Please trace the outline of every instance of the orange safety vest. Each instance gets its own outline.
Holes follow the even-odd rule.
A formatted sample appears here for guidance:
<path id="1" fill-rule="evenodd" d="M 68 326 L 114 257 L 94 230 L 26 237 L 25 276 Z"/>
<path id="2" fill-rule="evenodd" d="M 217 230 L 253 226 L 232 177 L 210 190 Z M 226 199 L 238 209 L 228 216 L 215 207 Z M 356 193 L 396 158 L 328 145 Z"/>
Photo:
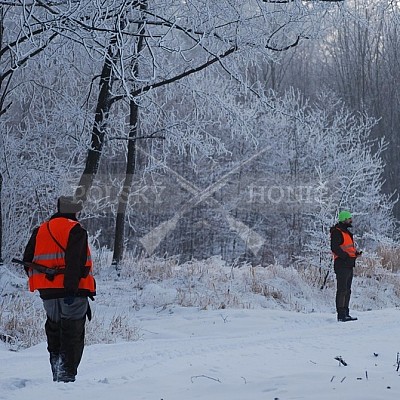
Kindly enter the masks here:
<path id="1" fill-rule="evenodd" d="M 65 269 L 65 250 L 67 246 L 69 235 L 72 228 L 76 226 L 80 222 L 65 218 L 55 218 L 41 224 L 38 230 L 36 238 L 33 262 L 37 263 L 49 268 Z M 49 280 L 45 274 L 31 268 L 28 272 L 29 276 L 29 288 L 32 292 L 37 289 L 64 289 L 64 274 L 59 274 L 55 275 L 53 280 Z M 95 281 L 92 272 L 92 261 L 89 247 L 87 247 L 87 259 L 85 265 L 89 270 L 85 277 L 81 277 L 79 282 L 78 289 L 83 289 L 95 294 Z"/>
<path id="2" fill-rule="evenodd" d="M 349 233 L 344 231 L 339 228 L 337 228 L 342 234 L 343 238 L 343 242 L 340 246 L 341 249 L 345 252 L 352 258 L 356 258 L 356 249 L 354 243 L 354 241 Z M 333 254 L 335 260 L 339 257 L 334 253 Z"/>

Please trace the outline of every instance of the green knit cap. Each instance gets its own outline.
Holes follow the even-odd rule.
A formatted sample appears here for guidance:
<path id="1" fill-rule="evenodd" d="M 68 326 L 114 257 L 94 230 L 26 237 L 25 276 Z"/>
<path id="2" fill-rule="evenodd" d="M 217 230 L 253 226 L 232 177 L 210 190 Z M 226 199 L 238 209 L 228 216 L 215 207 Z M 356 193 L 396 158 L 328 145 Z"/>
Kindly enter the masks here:
<path id="1" fill-rule="evenodd" d="M 345 210 L 340 212 L 338 218 L 340 223 L 341 222 L 342 222 L 348 219 L 351 219 L 352 217 L 351 213 L 349 211 L 345 211 Z"/>

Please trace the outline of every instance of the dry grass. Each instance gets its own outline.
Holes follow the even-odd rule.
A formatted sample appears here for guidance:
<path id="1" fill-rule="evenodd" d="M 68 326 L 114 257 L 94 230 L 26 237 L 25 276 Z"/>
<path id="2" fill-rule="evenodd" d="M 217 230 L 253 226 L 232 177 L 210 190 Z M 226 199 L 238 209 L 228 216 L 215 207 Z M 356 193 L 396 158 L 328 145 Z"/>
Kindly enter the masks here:
<path id="1" fill-rule="evenodd" d="M 101 316 L 93 315 L 93 319 L 88 323 L 86 325 L 86 335 L 85 340 L 87 344 L 109 343 L 115 343 L 120 340 L 127 341 L 135 341 L 140 339 L 141 335 L 139 327 L 135 326 L 135 324 L 131 322 L 129 316 L 120 314 L 114 314 L 109 321 L 105 316 Z"/>
<path id="2" fill-rule="evenodd" d="M 21 348 L 26 348 L 37 344 L 45 340 L 44 327 L 45 318 L 44 313 L 39 311 L 32 299 L 29 300 L 27 296 L 17 294 L 5 297 L 0 300 L 0 339 L 6 343 L 10 349 L 16 351 Z"/>
<path id="3" fill-rule="evenodd" d="M 257 267 L 250 267 L 249 271 L 250 281 L 248 282 L 250 291 L 255 294 L 258 294 L 265 297 L 269 297 L 279 301 L 283 300 L 284 297 L 282 293 L 271 285 L 267 283 L 268 277 L 266 276 L 266 272 L 270 272 L 274 275 L 276 275 L 276 271 L 274 269 L 272 265 L 269 269 Z"/>
<path id="4" fill-rule="evenodd" d="M 310 312 L 314 310 L 334 312 L 335 276 L 333 270 L 327 274 L 327 270 L 310 266 L 293 266 L 285 267 L 275 264 L 264 267 L 245 264 L 230 266 L 218 258 L 199 261 L 194 261 L 179 265 L 176 258 L 163 259 L 151 258 L 138 260 L 128 256 L 121 265 L 118 277 L 111 264 L 110 252 L 103 251 L 97 253 L 97 268 L 96 273 L 102 288 L 95 305 L 104 306 L 106 310 L 117 309 L 118 301 L 129 308 L 117 311 L 112 316 L 100 312 L 101 308 L 96 308 L 93 320 L 86 325 L 86 340 L 87 344 L 102 343 L 113 343 L 119 340 L 135 341 L 141 338 L 140 330 L 131 319 L 134 310 L 145 306 L 164 307 L 175 305 L 205 309 L 248 308 L 262 307 L 283 309 L 302 312 Z M 352 301 L 354 308 L 361 310 L 386 307 L 388 298 L 391 306 L 400 304 L 400 280 L 397 273 L 400 249 L 382 247 L 377 254 L 366 254 L 358 261 L 353 284 L 354 294 Z M 0 301 L 0 340 L 4 341 L 13 350 L 29 347 L 45 340 L 44 329 L 45 315 L 40 297 L 29 293 L 24 289 L 19 289 L 14 293 L 3 296 Z"/>
<path id="5" fill-rule="evenodd" d="M 7 344 L 10 350 L 17 351 L 22 348 L 27 348 L 33 346 L 46 340 L 45 332 L 44 328 L 46 316 L 40 299 L 35 296 L 27 294 L 17 294 L 12 296 L 8 296 L 0 300 L 0 340 Z M 140 339 L 140 329 L 131 322 L 128 316 L 123 313 L 117 313 L 110 318 L 102 317 L 95 315 L 91 322 L 86 324 L 86 333 L 85 340 L 87 344 L 106 343 L 114 343 L 120 340 L 134 341 Z"/>
<path id="6" fill-rule="evenodd" d="M 400 268 L 400 246 L 395 246 L 383 245 L 378 248 L 377 255 L 380 264 L 383 268 L 392 272 L 398 272 Z"/>

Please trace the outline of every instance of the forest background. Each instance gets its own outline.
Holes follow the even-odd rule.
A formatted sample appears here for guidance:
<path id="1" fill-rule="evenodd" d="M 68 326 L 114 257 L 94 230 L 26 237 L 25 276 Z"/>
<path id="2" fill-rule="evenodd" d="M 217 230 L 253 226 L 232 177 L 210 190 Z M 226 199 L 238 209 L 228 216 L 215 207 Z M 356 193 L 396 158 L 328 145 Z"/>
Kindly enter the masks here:
<path id="1" fill-rule="evenodd" d="M 356 0 L 352 1 L 173 0 L 153 1 L 106 0 L 102 1 L 73 0 L 47 1 L 0 1 L 0 196 L 0 259 L 6 261 L 21 254 L 33 227 L 55 212 L 56 198 L 62 194 L 75 195 L 86 203 L 81 219 L 89 231 L 93 247 L 112 250 L 112 263 L 119 270 L 124 258 L 175 257 L 179 263 L 218 256 L 235 266 L 243 262 L 264 266 L 277 264 L 330 269 L 329 230 L 341 209 L 352 210 L 358 246 L 364 250 L 364 263 L 378 262 L 393 270 L 398 268 L 388 255 L 397 252 L 399 205 L 397 201 L 400 138 L 398 134 L 399 119 L 400 71 L 399 6 L 397 1 Z"/>

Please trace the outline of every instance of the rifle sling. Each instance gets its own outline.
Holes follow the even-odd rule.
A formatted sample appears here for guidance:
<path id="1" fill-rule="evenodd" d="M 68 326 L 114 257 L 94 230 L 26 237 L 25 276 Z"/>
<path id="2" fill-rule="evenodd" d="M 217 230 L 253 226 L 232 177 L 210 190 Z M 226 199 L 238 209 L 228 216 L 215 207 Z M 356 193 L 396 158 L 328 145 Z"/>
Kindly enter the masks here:
<path id="1" fill-rule="evenodd" d="M 66 247 L 65 249 L 54 236 L 51 231 L 49 225 L 50 221 L 47 221 L 46 225 L 49 233 L 54 242 L 57 244 L 64 253 L 65 255 L 66 251 Z M 89 269 L 88 269 L 84 266 L 82 267 L 81 268 L 81 278 L 85 278 L 87 277 L 89 273 Z"/>
<path id="2" fill-rule="evenodd" d="M 65 255 L 66 250 L 59 242 L 54 236 L 51 231 L 49 225 L 50 221 L 48 221 L 46 225 L 49 233 L 54 242 L 57 244 L 64 253 Z"/>

